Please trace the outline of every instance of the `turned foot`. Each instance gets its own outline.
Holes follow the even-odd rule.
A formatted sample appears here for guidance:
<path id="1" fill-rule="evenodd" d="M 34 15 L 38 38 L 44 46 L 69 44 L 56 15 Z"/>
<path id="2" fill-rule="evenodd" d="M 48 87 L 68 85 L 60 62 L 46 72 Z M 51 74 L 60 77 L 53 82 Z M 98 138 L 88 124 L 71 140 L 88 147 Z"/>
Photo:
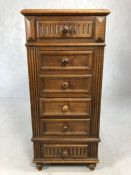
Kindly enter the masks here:
<path id="1" fill-rule="evenodd" d="M 40 172 L 42 170 L 43 164 L 41 163 L 36 163 L 36 167 Z"/>
<path id="2" fill-rule="evenodd" d="M 90 170 L 94 170 L 96 166 L 96 163 L 91 163 L 93 164 L 89 164 L 88 166 Z"/>

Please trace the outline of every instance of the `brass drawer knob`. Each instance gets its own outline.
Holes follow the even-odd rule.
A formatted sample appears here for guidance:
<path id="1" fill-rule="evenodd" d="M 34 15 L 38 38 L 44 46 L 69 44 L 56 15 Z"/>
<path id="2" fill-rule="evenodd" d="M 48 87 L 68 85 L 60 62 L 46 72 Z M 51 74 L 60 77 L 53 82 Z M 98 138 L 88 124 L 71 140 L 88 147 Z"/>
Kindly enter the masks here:
<path id="1" fill-rule="evenodd" d="M 64 105 L 62 108 L 63 113 L 64 112 L 67 112 L 69 109 L 68 105 Z"/>
<path id="2" fill-rule="evenodd" d="M 65 58 L 61 60 L 63 66 L 65 66 L 69 63 L 69 59 L 67 58 Z"/>
<path id="3" fill-rule="evenodd" d="M 62 85 L 63 90 L 64 89 L 68 89 L 69 87 L 69 86 L 68 82 L 64 82 Z"/>

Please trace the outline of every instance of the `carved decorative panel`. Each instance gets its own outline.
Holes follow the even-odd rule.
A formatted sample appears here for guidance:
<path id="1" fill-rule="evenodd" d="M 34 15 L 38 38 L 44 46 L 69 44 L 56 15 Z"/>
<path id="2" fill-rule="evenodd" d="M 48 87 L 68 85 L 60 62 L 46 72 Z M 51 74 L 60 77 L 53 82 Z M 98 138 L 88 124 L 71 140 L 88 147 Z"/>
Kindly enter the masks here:
<path id="1" fill-rule="evenodd" d="M 36 36 L 35 23 L 35 17 L 29 17 L 25 19 L 26 29 L 27 27 L 26 33 L 26 37 L 27 41 L 32 42 L 30 41 L 35 41 L 36 40 Z"/>
<path id="2" fill-rule="evenodd" d="M 67 27 L 69 31 L 68 32 L 66 36 L 66 37 L 71 38 L 86 38 L 84 37 L 88 38 L 92 38 L 93 36 L 93 31 L 94 27 L 93 25 L 93 21 L 76 21 L 78 22 L 68 21 L 37 21 L 37 38 L 41 39 L 44 38 L 59 38 L 63 36 L 63 34 L 62 32 L 64 27 Z"/>
<path id="3" fill-rule="evenodd" d="M 98 16 L 97 18 L 96 16 L 96 32 L 95 30 L 96 35 L 95 33 L 96 37 L 95 38 L 97 42 L 104 42 L 105 40 L 105 28 L 106 18 L 102 16 Z"/>
<path id="4" fill-rule="evenodd" d="M 47 144 L 43 145 L 42 149 L 43 155 L 43 157 L 47 158 L 51 158 L 49 157 L 54 158 L 87 158 L 88 156 L 88 145 L 62 145 L 63 144 L 59 145 L 54 145 L 56 144 L 52 145 L 54 144 L 50 145 Z"/>

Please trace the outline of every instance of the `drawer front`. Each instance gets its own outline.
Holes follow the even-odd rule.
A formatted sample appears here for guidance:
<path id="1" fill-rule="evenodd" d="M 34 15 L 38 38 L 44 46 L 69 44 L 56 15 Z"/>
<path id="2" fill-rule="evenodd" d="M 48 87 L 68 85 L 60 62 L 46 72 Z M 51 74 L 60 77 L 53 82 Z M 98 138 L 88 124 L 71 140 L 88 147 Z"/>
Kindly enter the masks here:
<path id="1" fill-rule="evenodd" d="M 39 51 L 38 54 L 38 60 L 39 70 L 42 75 L 42 73 L 45 74 L 72 74 L 74 70 L 76 75 L 77 73 L 77 71 L 81 71 L 85 74 L 87 74 L 91 73 L 92 68 L 93 54 L 93 49 L 86 51 Z"/>
<path id="2" fill-rule="evenodd" d="M 43 158 L 57 158 L 62 159 L 83 158 L 88 158 L 88 145 L 76 144 L 78 145 L 72 144 L 74 145 L 70 144 L 66 145 L 67 144 L 43 144 L 41 148 L 41 154 Z"/>
<path id="3" fill-rule="evenodd" d="M 44 120 L 46 119 L 41 119 L 40 124 L 41 131 L 41 135 L 84 135 L 88 136 L 90 131 L 90 119 L 83 120 L 81 119 L 82 120 L 75 119 L 77 120 L 69 119 L 50 119 Z"/>
<path id="4" fill-rule="evenodd" d="M 26 18 L 26 27 L 27 41 L 31 42 L 35 41 L 40 43 L 49 41 L 49 40 L 57 42 L 65 42 L 67 43 L 68 41 L 75 42 L 104 42 L 105 38 L 105 26 L 106 20 L 105 16 L 39 16 L 31 17 L 31 16 Z"/>
<path id="5" fill-rule="evenodd" d="M 82 116 L 86 117 L 91 115 L 91 101 L 90 97 L 89 99 L 83 98 L 85 99 L 77 98 L 73 98 L 75 99 L 69 98 L 50 98 L 43 98 L 45 99 L 40 99 L 40 114 L 41 118 L 48 117 L 53 117 L 58 116 L 63 117 L 72 116 L 76 117 L 77 116 Z"/>
<path id="6" fill-rule="evenodd" d="M 95 27 L 94 22 L 94 18 L 92 17 L 77 17 L 79 18 L 73 17 L 49 17 L 43 18 L 45 17 L 41 17 L 37 18 L 36 26 L 38 27 L 36 28 L 37 38 L 39 40 L 43 40 L 47 38 L 68 38 L 89 38 L 89 39 L 94 37 L 94 31 Z"/>
<path id="7" fill-rule="evenodd" d="M 64 75 L 58 75 L 60 76 L 52 75 L 48 76 L 40 75 L 40 96 L 43 97 L 90 97 L 91 95 L 91 75 L 85 76 L 87 75 L 82 76 L 78 75 L 79 76 L 73 75 L 68 75 L 70 76 Z"/>

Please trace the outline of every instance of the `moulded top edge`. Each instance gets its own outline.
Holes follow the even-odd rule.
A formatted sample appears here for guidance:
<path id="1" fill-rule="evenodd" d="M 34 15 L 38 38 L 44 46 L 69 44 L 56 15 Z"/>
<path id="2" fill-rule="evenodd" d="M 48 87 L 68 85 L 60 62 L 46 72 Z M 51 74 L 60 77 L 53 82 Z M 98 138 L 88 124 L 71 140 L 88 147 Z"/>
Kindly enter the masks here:
<path id="1" fill-rule="evenodd" d="M 56 43 L 46 43 L 42 42 L 44 43 L 33 42 L 29 43 L 31 42 L 27 42 L 25 45 L 25 46 L 29 47 L 27 46 L 32 47 L 51 47 L 49 46 L 56 47 L 56 46 L 61 47 L 65 46 L 68 47 L 96 47 L 94 46 L 98 47 L 102 47 L 107 45 L 104 43 L 58 43 L 60 42 Z"/>
<path id="2" fill-rule="evenodd" d="M 107 9 L 24 9 L 20 11 L 22 12 L 21 13 L 26 16 L 32 16 L 47 15 L 96 15 L 105 16 L 109 14 L 111 12 Z"/>

